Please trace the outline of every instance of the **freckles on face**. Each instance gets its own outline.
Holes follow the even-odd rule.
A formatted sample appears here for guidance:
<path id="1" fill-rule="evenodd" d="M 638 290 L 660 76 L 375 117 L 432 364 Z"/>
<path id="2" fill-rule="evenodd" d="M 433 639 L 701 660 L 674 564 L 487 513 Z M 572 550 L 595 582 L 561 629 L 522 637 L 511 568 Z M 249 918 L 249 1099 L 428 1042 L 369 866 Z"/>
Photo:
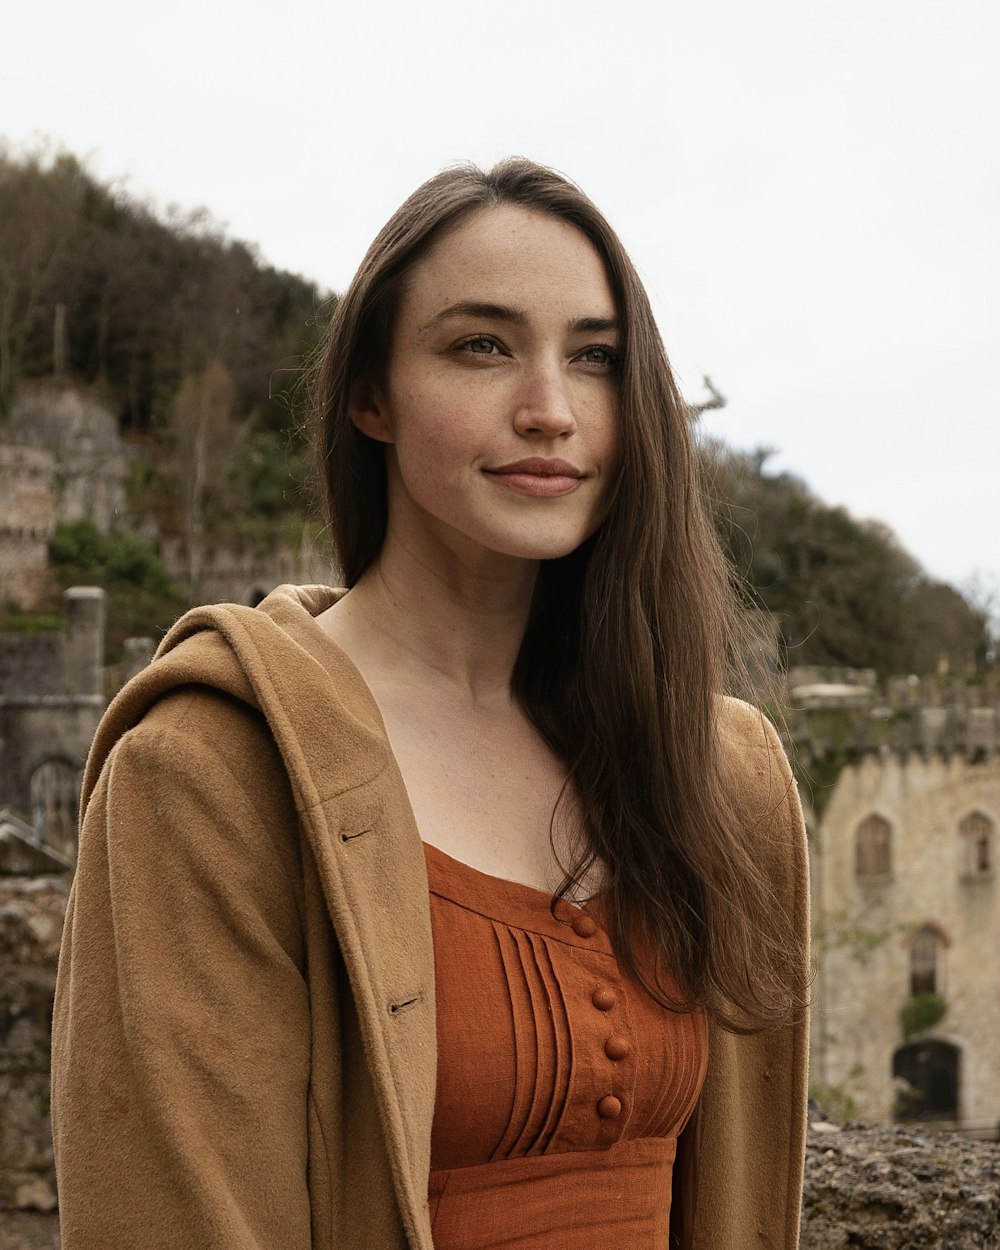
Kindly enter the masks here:
<path id="1" fill-rule="evenodd" d="M 582 232 L 559 219 L 517 206 L 479 210 L 443 236 L 412 269 L 397 313 L 390 366 L 379 406 L 380 438 L 389 445 L 390 535 L 397 524 L 430 526 L 490 550 L 531 559 L 555 558 L 572 550 L 594 531 L 602 519 L 617 463 L 618 376 L 621 339 L 617 310 L 603 262 Z"/>

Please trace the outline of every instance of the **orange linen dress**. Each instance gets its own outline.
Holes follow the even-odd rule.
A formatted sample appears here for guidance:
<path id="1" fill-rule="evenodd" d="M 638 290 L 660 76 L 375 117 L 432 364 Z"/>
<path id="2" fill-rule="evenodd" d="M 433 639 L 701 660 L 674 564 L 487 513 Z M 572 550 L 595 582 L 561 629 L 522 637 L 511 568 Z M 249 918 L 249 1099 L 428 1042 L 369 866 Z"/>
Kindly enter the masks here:
<path id="1" fill-rule="evenodd" d="M 668 1238 L 672 1172 L 677 1140 L 700 1095 L 708 1059 L 707 1027 L 703 1012 L 673 1013 L 659 1006 L 618 965 L 596 901 L 581 909 L 562 902 L 553 918 L 547 892 L 484 874 L 425 843 L 435 955 L 438 1061 L 429 1199 L 435 1250 L 665 1250 Z"/>

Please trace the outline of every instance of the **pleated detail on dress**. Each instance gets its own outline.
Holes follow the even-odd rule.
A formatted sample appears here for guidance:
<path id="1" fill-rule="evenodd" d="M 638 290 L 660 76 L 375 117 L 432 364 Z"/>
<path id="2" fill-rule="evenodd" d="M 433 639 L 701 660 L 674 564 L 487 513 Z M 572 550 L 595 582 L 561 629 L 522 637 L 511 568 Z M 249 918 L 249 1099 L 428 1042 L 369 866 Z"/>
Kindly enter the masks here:
<path id="1" fill-rule="evenodd" d="M 702 1012 L 672 1013 L 659 1006 L 618 965 L 596 901 L 582 910 L 562 902 L 553 917 L 547 893 L 478 872 L 428 845 L 426 849 L 435 950 L 438 1039 L 438 1073 L 430 1186 L 436 1250 L 535 1250 L 563 1245 L 568 1219 L 574 1228 L 574 1250 L 640 1250 L 665 1243 L 675 1142 L 699 1096 L 707 1062 L 707 1030 Z M 590 1205 L 599 1198 L 603 1213 L 598 1221 Z"/>
<path id="2" fill-rule="evenodd" d="M 506 1132 L 490 1158 L 494 1160 L 543 1153 L 555 1134 L 568 1101 L 572 1066 L 572 1037 L 566 1003 L 545 944 L 540 936 L 493 922 L 493 927 L 502 959 L 515 1021 L 531 1021 L 531 1028 L 517 1028 L 514 1061 L 515 1078 L 512 1104 Z M 539 1079 L 544 1072 L 548 1079 Z"/>

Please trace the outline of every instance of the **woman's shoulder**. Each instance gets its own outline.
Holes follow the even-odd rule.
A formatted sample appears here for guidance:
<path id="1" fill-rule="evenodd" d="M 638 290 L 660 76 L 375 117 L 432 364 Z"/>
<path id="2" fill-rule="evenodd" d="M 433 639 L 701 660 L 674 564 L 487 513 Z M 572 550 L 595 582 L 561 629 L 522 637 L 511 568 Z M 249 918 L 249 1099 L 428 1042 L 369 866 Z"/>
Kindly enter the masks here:
<path id="1" fill-rule="evenodd" d="M 266 721 L 259 711 L 230 695 L 209 687 L 190 686 L 171 689 L 155 701 L 110 745 L 90 793 L 85 794 L 85 812 L 102 805 L 101 789 L 137 816 L 147 809 L 159 813 L 169 795 L 172 820 L 183 815 L 182 822 L 199 842 L 230 836 L 222 827 L 232 822 L 255 827 L 294 829 L 296 806 L 282 758 Z"/>
<path id="2" fill-rule="evenodd" d="M 798 793 L 791 766 L 776 728 L 762 710 L 736 698 L 724 697 L 719 700 L 718 729 L 722 768 L 736 807 L 745 817 L 748 830 L 766 831 L 785 840 L 803 841 L 804 827 Z"/>
<path id="3" fill-rule="evenodd" d="M 301 893 L 301 854 L 296 803 L 280 752 L 260 712 L 224 692 L 207 687 L 191 686 L 171 689 L 154 702 L 111 745 L 84 798 L 80 836 L 80 867 L 92 872 L 106 844 L 116 862 L 154 864 L 166 878 L 193 871 L 200 881 L 240 882 L 240 893 L 281 931 L 290 949 L 297 949 L 298 900 Z"/>
<path id="4" fill-rule="evenodd" d="M 181 745 L 185 756 L 197 756 L 225 767 L 232 779 L 249 790 L 268 789 L 284 776 L 280 753 L 265 718 L 259 710 L 226 692 L 212 687 L 191 684 L 167 691 L 148 707 L 139 720 L 122 735 L 121 741 L 153 751 L 160 750 L 167 758 Z"/>
<path id="5" fill-rule="evenodd" d="M 740 757 L 753 768 L 766 768 L 776 763 L 785 771 L 789 771 L 788 761 L 775 726 L 762 710 L 740 699 L 729 696 L 721 696 L 718 701 L 718 727 L 720 743 L 726 755 Z"/>

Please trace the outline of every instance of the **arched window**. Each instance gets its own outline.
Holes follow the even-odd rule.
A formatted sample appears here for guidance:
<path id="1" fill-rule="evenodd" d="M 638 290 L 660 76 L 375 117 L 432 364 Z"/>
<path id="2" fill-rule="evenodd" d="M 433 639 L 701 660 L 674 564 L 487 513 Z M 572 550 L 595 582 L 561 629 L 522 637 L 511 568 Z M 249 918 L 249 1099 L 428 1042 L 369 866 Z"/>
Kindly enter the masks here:
<path id="1" fill-rule="evenodd" d="M 930 925 L 924 925 L 915 932 L 910 942 L 910 992 L 912 996 L 924 993 L 941 993 L 941 955 L 944 945 L 944 940 L 940 932 Z"/>
<path id="2" fill-rule="evenodd" d="M 981 877 L 990 875 L 993 870 L 993 823 L 985 814 L 977 810 L 966 815 L 960 822 L 958 827 L 960 842 L 961 870 L 964 877 Z"/>
<path id="3" fill-rule="evenodd" d="M 885 880 L 891 877 L 892 871 L 891 846 L 891 825 L 882 817 L 873 813 L 860 822 L 855 833 L 855 874 L 860 881 Z"/>
<path id="4" fill-rule="evenodd" d="M 45 843 L 71 859 L 75 859 L 77 825 L 80 785 L 80 772 L 74 765 L 63 759 L 52 758 L 39 765 L 32 774 L 30 782 L 30 795 L 32 823 L 39 838 Z"/>

